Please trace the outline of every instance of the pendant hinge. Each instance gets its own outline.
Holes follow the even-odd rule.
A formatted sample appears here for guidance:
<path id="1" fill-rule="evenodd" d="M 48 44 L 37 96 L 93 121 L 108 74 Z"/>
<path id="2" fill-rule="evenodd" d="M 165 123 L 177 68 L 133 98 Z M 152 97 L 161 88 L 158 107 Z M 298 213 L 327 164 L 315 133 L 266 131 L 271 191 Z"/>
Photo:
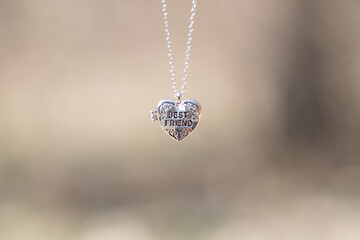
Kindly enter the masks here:
<path id="1" fill-rule="evenodd" d="M 149 114 L 149 118 L 151 122 L 154 122 L 158 120 L 158 117 L 156 109 L 155 111 L 150 111 Z"/>

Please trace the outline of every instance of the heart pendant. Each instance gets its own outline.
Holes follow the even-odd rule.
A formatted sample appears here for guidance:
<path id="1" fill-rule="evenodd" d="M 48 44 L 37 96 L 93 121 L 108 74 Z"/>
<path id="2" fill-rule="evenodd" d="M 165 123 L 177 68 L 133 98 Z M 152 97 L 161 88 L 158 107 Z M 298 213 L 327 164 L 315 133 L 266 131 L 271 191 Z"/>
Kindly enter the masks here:
<path id="1" fill-rule="evenodd" d="M 150 111 L 150 120 L 154 121 L 158 120 L 163 130 L 172 138 L 177 141 L 180 141 L 187 137 L 194 130 L 198 124 L 201 116 L 202 109 L 200 104 L 195 100 L 187 100 L 180 102 L 175 102 L 174 100 L 166 99 L 159 102 L 156 111 Z"/>

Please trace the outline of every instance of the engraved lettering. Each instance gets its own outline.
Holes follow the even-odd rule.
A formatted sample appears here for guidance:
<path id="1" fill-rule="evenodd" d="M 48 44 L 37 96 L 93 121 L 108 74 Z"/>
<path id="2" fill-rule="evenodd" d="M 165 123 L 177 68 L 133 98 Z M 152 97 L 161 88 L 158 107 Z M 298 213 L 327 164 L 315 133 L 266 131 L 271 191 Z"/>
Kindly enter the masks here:
<path id="1" fill-rule="evenodd" d="M 178 119 L 188 118 L 190 114 L 190 112 L 188 111 L 184 112 L 182 111 L 176 112 L 172 111 L 168 111 L 167 114 L 167 118 L 171 119 L 171 118 L 176 119 L 180 118 Z"/>
<path id="2" fill-rule="evenodd" d="M 185 127 L 189 127 L 193 125 L 193 121 L 191 120 L 176 120 L 170 119 L 172 120 L 165 120 L 165 124 L 163 125 L 168 126 L 174 126 Z"/>

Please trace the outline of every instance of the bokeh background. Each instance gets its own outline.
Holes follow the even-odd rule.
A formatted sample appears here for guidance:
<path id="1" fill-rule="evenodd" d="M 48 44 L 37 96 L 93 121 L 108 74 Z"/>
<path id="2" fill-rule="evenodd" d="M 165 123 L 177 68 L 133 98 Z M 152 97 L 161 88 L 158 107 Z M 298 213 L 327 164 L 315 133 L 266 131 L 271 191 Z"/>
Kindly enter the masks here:
<path id="1" fill-rule="evenodd" d="M 158 125 L 148 121 L 148 110 L 154 110 L 159 100 L 172 97 L 164 30 L 160 1 L 146 0 L 0 0 L 0 240 L 225 240 L 272 240 L 356 240 L 360 237 L 360 0 L 255 0 L 199 1 L 197 11 L 189 78 L 185 98 L 196 98 L 203 106 L 202 120 L 194 133 L 181 143 L 171 140 Z M 173 39 L 176 69 L 180 78 L 183 65 L 187 28 L 191 1 L 167 0 Z"/>

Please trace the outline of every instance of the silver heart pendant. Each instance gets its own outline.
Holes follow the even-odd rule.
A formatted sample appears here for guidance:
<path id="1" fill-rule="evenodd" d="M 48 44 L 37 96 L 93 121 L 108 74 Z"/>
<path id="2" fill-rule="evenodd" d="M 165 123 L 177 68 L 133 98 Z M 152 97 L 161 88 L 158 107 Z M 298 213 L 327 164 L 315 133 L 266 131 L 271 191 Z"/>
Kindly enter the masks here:
<path id="1" fill-rule="evenodd" d="M 181 102 L 177 102 L 169 99 L 159 101 L 156 111 L 150 111 L 150 120 L 154 121 L 158 120 L 163 130 L 172 138 L 177 141 L 183 140 L 192 133 L 200 121 L 201 113 L 202 109 L 200 104 L 195 100 L 186 100 Z"/>

